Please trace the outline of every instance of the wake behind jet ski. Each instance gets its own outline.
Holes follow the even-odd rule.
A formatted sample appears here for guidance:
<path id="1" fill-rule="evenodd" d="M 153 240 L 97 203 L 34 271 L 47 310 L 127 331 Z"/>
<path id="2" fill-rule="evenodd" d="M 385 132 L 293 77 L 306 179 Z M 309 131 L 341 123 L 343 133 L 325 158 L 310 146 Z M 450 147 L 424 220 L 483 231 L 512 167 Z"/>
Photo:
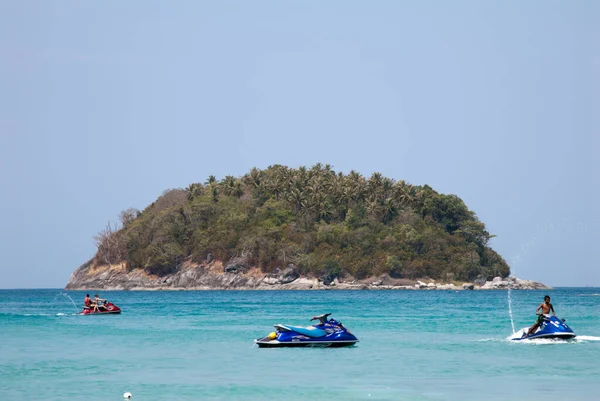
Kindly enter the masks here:
<path id="1" fill-rule="evenodd" d="M 305 327 L 282 324 L 278 324 L 274 325 L 276 331 L 260 339 L 254 341 L 260 348 L 275 347 L 340 347 L 351 346 L 359 341 L 342 323 L 333 319 L 327 319 L 331 314 L 329 313 L 313 317 L 311 320 L 319 320 L 319 323 L 312 326 Z"/>
<path id="2" fill-rule="evenodd" d="M 536 331 L 526 336 L 528 328 L 523 329 L 523 335 L 519 338 L 512 338 L 512 340 L 528 340 L 544 338 L 545 339 L 572 339 L 576 337 L 576 335 L 570 327 L 566 324 L 564 319 L 560 319 L 555 316 L 542 315 L 542 321 Z"/>

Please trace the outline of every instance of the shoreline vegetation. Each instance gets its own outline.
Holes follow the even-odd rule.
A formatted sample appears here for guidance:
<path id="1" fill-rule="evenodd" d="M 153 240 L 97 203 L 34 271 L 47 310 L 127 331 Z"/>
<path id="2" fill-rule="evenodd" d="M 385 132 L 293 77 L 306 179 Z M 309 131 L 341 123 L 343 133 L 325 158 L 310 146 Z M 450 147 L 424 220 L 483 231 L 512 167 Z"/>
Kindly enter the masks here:
<path id="1" fill-rule="evenodd" d="M 225 176 L 220 182 L 212 175 L 203 183 L 192 183 L 185 189 L 166 190 L 159 198 L 142 211 L 130 209 L 121 212 L 119 222 L 110 222 L 95 238 L 97 249 L 95 256 L 71 274 L 67 289 L 407 289 L 448 289 L 547 288 L 541 284 L 509 277 L 509 265 L 488 245 L 492 236 L 483 224 L 458 196 L 441 194 L 426 185 L 418 186 L 388 178 L 374 172 L 368 179 L 353 170 L 349 174 L 336 173 L 331 166 L 318 163 L 310 168 L 275 165 L 263 170 L 254 168 L 242 177 Z"/>

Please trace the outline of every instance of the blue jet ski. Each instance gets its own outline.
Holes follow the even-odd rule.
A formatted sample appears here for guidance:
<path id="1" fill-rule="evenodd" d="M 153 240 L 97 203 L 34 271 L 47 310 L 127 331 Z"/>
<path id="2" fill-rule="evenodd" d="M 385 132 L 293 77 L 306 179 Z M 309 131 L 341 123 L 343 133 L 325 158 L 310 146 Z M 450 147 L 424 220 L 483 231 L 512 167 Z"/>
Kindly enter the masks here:
<path id="1" fill-rule="evenodd" d="M 555 316 L 544 315 L 542 322 L 536 331 L 525 338 L 528 329 L 525 329 L 522 338 L 513 338 L 513 340 L 527 340 L 543 338 L 546 339 L 572 339 L 576 337 L 576 335 L 570 327 L 566 324 L 564 319 L 559 319 Z"/>
<path id="2" fill-rule="evenodd" d="M 327 319 L 331 314 L 329 313 L 314 317 L 310 320 L 319 320 L 319 323 L 308 327 L 294 326 L 283 324 L 278 324 L 274 325 L 276 331 L 260 339 L 254 341 L 260 348 L 277 347 L 340 347 L 351 346 L 359 341 L 342 323 L 333 319 Z"/>

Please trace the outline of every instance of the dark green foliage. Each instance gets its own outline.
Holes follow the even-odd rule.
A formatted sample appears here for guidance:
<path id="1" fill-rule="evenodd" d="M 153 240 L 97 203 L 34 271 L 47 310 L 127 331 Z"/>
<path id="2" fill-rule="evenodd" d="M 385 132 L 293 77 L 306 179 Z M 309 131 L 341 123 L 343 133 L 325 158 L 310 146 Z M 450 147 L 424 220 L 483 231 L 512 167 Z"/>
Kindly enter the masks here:
<path id="1" fill-rule="evenodd" d="M 334 172 L 329 165 L 318 164 L 310 168 L 301 167 L 295 170 L 278 164 L 261 171 L 255 168 L 241 178 L 228 176 L 220 181 L 210 175 L 205 184 L 193 183 L 185 190 L 169 190 L 142 212 L 130 211 L 122 215 L 123 227 L 111 237 L 113 241 L 100 246 L 96 261 L 103 262 L 100 253 L 107 254 L 108 245 L 112 246 L 110 256 L 111 264 L 118 254 L 129 268 L 143 268 L 150 273 L 162 275 L 174 272 L 186 258 L 202 264 L 211 253 L 218 260 L 226 261 L 242 255 L 250 264 L 270 272 L 294 262 L 304 274 L 321 277 L 326 282 L 349 275 L 359 279 L 384 273 L 397 278 L 421 278 L 471 280 L 479 276 L 507 276 L 510 270 L 503 259 L 487 245 L 491 236 L 485 227 L 458 196 L 439 194 L 428 186 L 413 186 L 402 181 L 394 181 L 376 172 L 368 179 L 353 171 L 346 175 Z"/>
<path id="2" fill-rule="evenodd" d="M 398 258 L 397 256 L 393 255 L 387 257 L 386 264 L 387 273 L 388 273 L 390 277 L 397 278 L 401 278 L 403 277 L 403 273 L 402 269 L 403 267 L 402 263 Z"/>
<path id="3" fill-rule="evenodd" d="M 343 272 L 342 268 L 336 260 L 331 259 L 326 261 L 323 267 L 323 272 L 322 279 L 325 284 L 328 285 L 335 279 L 341 276 Z"/>

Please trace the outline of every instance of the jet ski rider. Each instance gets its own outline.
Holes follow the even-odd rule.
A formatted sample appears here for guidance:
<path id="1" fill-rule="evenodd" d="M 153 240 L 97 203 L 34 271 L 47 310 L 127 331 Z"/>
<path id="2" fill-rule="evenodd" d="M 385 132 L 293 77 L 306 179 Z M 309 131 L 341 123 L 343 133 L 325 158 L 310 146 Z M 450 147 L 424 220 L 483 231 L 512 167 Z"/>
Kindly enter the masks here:
<path id="1" fill-rule="evenodd" d="M 546 295 L 544 298 L 544 302 L 540 304 L 536 310 L 536 314 L 538 314 L 538 317 L 536 321 L 530 328 L 526 334 L 523 338 L 527 338 L 531 334 L 541 325 L 544 319 L 545 315 L 550 315 L 550 310 L 555 317 L 556 315 L 553 306 L 550 302 L 550 296 Z M 541 309 L 542 313 L 537 313 Z"/>
<path id="2" fill-rule="evenodd" d="M 85 298 L 84 299 L 84 309 L 90 309 L 92 302 L 92 301 L 89 294 L 86 294 Z"/>
<path id="3" fill-rule="evenodd" d="M 104 299 L 99 298 L 98 294 L 95 294 L 94 298 L 91 302 L 93 306 L 93 310 L 96 312 L 100 311 L 99 310 L 99 303 L 105 301 Z"/>

